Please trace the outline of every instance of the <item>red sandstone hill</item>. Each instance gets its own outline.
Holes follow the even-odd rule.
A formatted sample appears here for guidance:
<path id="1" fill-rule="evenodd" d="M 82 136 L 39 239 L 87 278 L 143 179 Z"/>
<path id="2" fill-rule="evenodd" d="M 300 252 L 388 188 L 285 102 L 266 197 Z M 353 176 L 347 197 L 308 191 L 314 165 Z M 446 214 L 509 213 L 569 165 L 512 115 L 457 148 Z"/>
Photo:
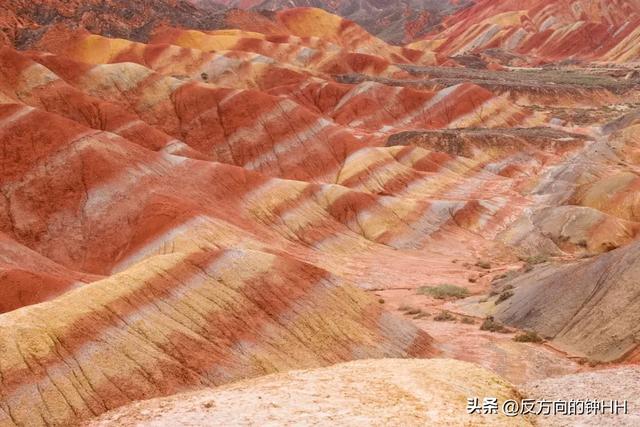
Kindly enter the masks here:
<path id="1" fill-rule="evenodd" d="M 370 32 L 386 41 L 396 44 L 409 42 L 424 35 L 430 30 L 439 25 L 445 17 L 471 4 L 471 0 L 397 0 L 391 1 L 369 0 L 347 1 L 297 0 L 290 1 L 278 0 L 192 0 L 193 3 L 203 7 L 208 7 L 220 4 L 230 7 L 260 11 L 260 10 L 277 11 L 287 8 L 298 7 L 309 7 L 320 8 L 358 23 Z"/>
<path id="2" fill-rule="evenodd" d="M 0 54 L 0 425 L 70 425 L 138 401 L 295 369 L 310 369 L 364 358 L 455 357 L 475 362 L 512 376 L 514 371 L 562 373 L 577 369 L 571 361 L 544 346 L 525 346 L 477 329 L 473 315 L 489 315 L 543 332 L 553 345 L 564 345 L 600 360 L 637 361 L 637 347 L 621 331 L 636 318 L 634 308 L 617 300 L 616 295 L 633 296 L 632 281 L 615 281 L 632 276 L 640 222 L 638 203 L 640 147 L 636 117 L 640 94 L 629 56 L 611 56 L 617 67 L 578 69 L 468 69 L 446 57 L 457 52 L 418 50 L 390 44 L 351 20 L 315 8 L 296 8 L 267 13 L 237 10 L 212 13 L 181 1 L 135 2 L 127 9 L 120 2 L 30 3 L 11 0 L 1 16 L 4 33 Z M 463 303 L 471 312 L 448 313 L 460 322 L 438 322 L 437 313 L 458 309 L 451 301 L 434 300 L 418 289 L 446 284 L 465 287 L 472 296 Z M 501 306 L 490 299 L 477 304 L 495 276 L 515 287 L 511 301 Z M 604 283 L 607 299 L 590 298 L 588 311 L 565 310 L 562 288 L 579 305 L 583 290 Z M 623 312 L 606 327 L 619 338 L 597 340 L 602 307 Z M 521 260 L 555 260 L 543 270 L 517 271 Z M 595 274 L 612 274 L 610 279 L 593 284 Z M 477 8 L 480 19 L 502 20 Z M 443 373 L 454 389 L 460 378 Z M 621 26 L 621 12 L 606 18 Z M 569 283 L 572 277 L 585 277 L 583 286 Z M 442 34 L 455 38 L 452 21 Z M 555 301 L 538 310 L 549 294 Z M 559 17 L 573 13 L 558 5 Z M 476 19 L 460 11 L 460 19 Z"/>
<path id="3" fill-rule="evenodd" d="M 513 61 L 527 62 L 534 58 L 541 62 L 549 62 L 566 60 L 603 61 L 620 63 L 640 60 L 639 40 L 640 4 L 637 0 L 600 0 L 596 1 L 550 0 L 509 0 L 503 1 L 479 0 L 472 6 L 446 19 L 443 24 L 444 30 L 438 28 L 423 40 L 409 45 L 416 49 L 433 49 L 443 55 L 452 56 L 480 53 Z M 515 60 L 509 56 L 515 54 Z"/>

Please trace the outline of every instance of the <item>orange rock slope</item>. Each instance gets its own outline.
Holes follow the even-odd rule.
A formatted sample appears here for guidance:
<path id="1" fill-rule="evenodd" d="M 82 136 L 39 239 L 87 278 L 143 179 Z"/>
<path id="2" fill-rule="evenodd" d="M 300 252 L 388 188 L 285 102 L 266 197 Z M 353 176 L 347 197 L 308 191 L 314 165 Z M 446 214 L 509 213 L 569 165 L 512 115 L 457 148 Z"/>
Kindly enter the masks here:
<path id="1" fill-rule="evenodd" d="M 426 33 L 432 28 L 440 24 L 443 18 L 470 4 L 471 0 L 390 0 L 386 1 L 372 0 L 361 0 L 356 2 L 348 0 L 332 0 L 328 1 L 308 0 L 191 0 L 192 3 L 204 7 L 210 7 L 216 5 L 224 5 L 231 8 L 241 8 L 239 15 L 245 15 L 254 11 L 261 11 L 265 10 L 277 12 L 287 8 L 312 7 L 320 8 L 353 21 L 364 27 L 367 31 L 387 41 L 395 44 L 410 41 Z"/>
<path id="2" fill-rule="evenodd" d="M 634 84 L 602 88 L 599 81 L 619 81 L 615 75 L 593 81 L 593 69 L 563 75 L 528 73 L 529 83 L 517 86 L 518 74 L 502 81 L 432 75 L 442 54 L 390 45 L 343 18 L 312 8 L 286 10 L 251 22 L 240 11 L 225 16 L 239 28 L 221 29 L 196 13 L 193 27 L 184 25 L 181 4 L 154 3 L 159 12 L 147 23 L 131 22 L 148 32 L 115 30 L 126 17 L 106 1 L 104 28 L 55 3 L 47 16 L 22 12 L 23 2 L 11 1 L 13 14 L 23 15 L 0 47 L 0 400 L 0 425 L 70 425 L 133 402 L 291 369 L 315 368 L 355 359 L 425 357 L 455 351 L 388 307 L 384 292 L 414 293 L 423 285 L 455 284 L 467 287 L 474 296 L 490 291 L 491 277 L 515 269 L 520 259 L 542 256 L 573 260 L 629 245 L 640 230 L 636 196 L 639 155 L 633 114 L 601 127 L 640 98 Z M 579 107 L 566 94 L 581 93 Z M 456 341 L 456 352 L 464 351 L 464 337 Z M 611 255 L 600 258 L 607 265 L 618 257 Z M 600 112 L 607 101 L 620 105 Z M 464 69 L 436 68 L 443 74 Z M 475 361 L 493 367 L 497 360 Z"/>
<path id="3" fill-rule="evenodd" d="M 538 61 L 582 60 L 621 63 L 640 60 L 639 40 L 640 36 L 640 3 L 636 0 L 509 0 L 497 2 L 493 0 L 479 0 L 472 6 L 446 19 L 443 25 L 446 30 L 433 33 L 409 46 L 415 49 L 432 49 L 443 55 L 458 55 L 481 52 L 491 55 L 490 51 L 502 50 L 520 56 L 525 63 L 536 57 Z"/>

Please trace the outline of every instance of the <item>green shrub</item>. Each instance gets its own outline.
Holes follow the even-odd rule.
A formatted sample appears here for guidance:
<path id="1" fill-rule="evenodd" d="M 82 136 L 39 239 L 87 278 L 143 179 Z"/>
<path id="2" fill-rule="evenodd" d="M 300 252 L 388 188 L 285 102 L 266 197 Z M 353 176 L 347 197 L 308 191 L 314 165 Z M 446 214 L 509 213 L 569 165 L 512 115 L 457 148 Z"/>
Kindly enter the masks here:
<path id="1" fill-rule="evenodd" d="M 453 321 L 457 318 L 456 317 L 446 310 L 444 310 L 434 317 L 434 320 L 439 321 Z"/>
<path id="2" fill-rule="evenodd" d="M 487 317 L 487 319 L 486 317 L 480 327 L 480 330 L 494 332 L 505 333 L 509 332 L 508 329 L 498 322 L 491 316 Z"/>
<path id="3" fill-rule="evenodd" d="M 495 303 L 497 305 L 506 300 L 512 297 L 514 294 L 512 291 L 508 290 L 507 291 L 503 291 L 497 299 Z"/>
<path id="4" fill-rule="evenodd" d="M 536 265 L 548 262 L 550 260 L 549 259 L 548 255 L 544 254 L 539 254 L 531 256 L 522 258 L 520 259 L 529 265 Z"/>
<path id="5" fill-rule="evenodd" d="M 460 299 L 469 296 L 469 292 L 466 288 L 454 285 L 447 284 L 443 284 L 435 287 L 422 287 L 418 289 L 418 293 L 442 300 L 451 298 L 456 299 Z"/>
<path id="6" fill-rule="evenodd" d="M 527 331 L 517 335 L 513 340 L 517 342 L 521 342 L 540 343 L 544 341 L 536 332 L 532 331 Z"/>

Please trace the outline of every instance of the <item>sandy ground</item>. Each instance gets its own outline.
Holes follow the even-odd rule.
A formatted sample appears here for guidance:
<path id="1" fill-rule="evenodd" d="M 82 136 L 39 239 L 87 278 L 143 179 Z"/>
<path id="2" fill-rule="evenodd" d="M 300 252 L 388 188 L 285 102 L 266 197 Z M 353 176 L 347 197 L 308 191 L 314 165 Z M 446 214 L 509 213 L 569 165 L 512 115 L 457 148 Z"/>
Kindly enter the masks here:
<path id="1" fill-rule="evenodd" d="M 417 294 L 415 290 L 390 290 L 375 293 L 385 301 L 385 306 L 399 315 L 411 320 L 418 326 L 429 333 L 435 340 L 435 345 L 441 352 L 441 356 L 475 363 L 491 370 L 515 384 L 521 384 L 531 381 L 578 372 L 585 368 L 571 358 L 547 345 L 513 342 L 516 331 L 512 333 L 496 333 L 479 330 L 484 318 L 465 315 L 455 304 Z M 433 317 L 445 309 L 456 316 L 456 321 L 436 321 Z M 407 314 L 399 309 L 407 306 L 422 310 L 426 317 Z M 462 323 L 463 318 L 473 322 L 472 324 Z"/>
<path id="2" fill-rule="evenodd" d="M 511 419 L 501 414 L 495 415 L 467 414 L 467 398 L 478 396 L 493 396 L 502 401 L 519 397 L 513 386 L 483 368 L 463 362 L 443 359 L 382 359 L 350 362 L 319 369 L 292 371 L 242 381 L 218 388 L 141 402 L 113 411 L 89 422 L 87 426 L 146 426 L 150 427 L 171 426 L 309 426 L 313 425 L 354 426 L 521 426 L 531 425 L 527 418 Z"/>
<path id="3" fill-rule="evenodd" d="M 445 301 L 434 299 L 409 289 L 381 291 L 375 293 L 387 307 L 398 315 L 409 319 L 432 336 L 443 357 L 471 362 L 487 368 L 516 385 L 525 398 L 556 401 L 583 400 L 608 400 L 627 401 L 628 413 L 623 415 L 541 416 L 535 418 L 535 424 L 543 426 L 640 426 L 640 398 L 638 394 L 640 379 L 640 366 L 592 366 L 578 363 L 579 356 L 567 354 L 554 348 L 550 343 L 537 344 L 516 342 L 512 340 L 518 331 L 512 328 L 510 333 L 496 333 L 479 330 L 483 317 L 474 301 L 488 292 L 490 275 L 467 287 L 474 296 L 465 300 Z M 445 310 L 450 312 L 456 319 L 451 321 L 436 321 L 433 317 Z M 407 306 L 419 310 L 420 314 L 407 314 Z"/>
<path id="4" fill-rule="evenodd" d="M 640 388 L 640 367 L 621 367 L 590 372 L 581 373 L 536 381 L 526 384 L 523 388 L 523 392 L 529 397 L 537 399 L 558 400 L 585 400 L 589 399 L 627 401 L 628 415 L 572 416 L 541 417 L 537 420 L 540 426 L 640 426 L 640 396 L 638 392 Z"/>

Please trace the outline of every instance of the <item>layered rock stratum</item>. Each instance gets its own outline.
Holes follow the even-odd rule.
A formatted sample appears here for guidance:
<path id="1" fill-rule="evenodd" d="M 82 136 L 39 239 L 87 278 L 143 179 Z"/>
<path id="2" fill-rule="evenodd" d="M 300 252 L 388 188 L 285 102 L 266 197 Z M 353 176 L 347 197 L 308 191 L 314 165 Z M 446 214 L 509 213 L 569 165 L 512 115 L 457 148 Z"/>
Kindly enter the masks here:
<path id="1" fill-rule="evenodd" d="M 404 0 L 384 1 L 368 0 L 350 1 L 338 0 L 330 1 L 308 0 L 192 0 L 193 3 L 205 8 L 219 5 L 253 11 L 278 11 L 286 8 L 299 7 L 309 7 L 320 8 L 353 21 L 364 27 L 368 31 L 384 40 L 396 44 L 405 43 L 428 33 L 431 29 L 440 25 L 444 18 L 472 4 L 467 0 Z"/>
<path id="2" fill-rule="evenodd" d="M 445 30 L 435 32 L 412 44 L 412 48 L 430 48 L 448 55 L 465 55 L 473 53 L 483 53 L 504 59 L 515 64 L 530 62 L 533 56 L 538 62 L 569 61 L 606 61 L 610 63 L 623 63 L 638 60 L 639 14 L 640 3 L 635 0 L 524 0 L 510 0 L 497 2 L 492 0 L 479 0 L 459 14 L 446 18 L 442 24 Z"/>
<path id="3" fill-rule="evenodd" d="M 268 412 L 247 418 L 246 406 L 271 389 L 278 423 L 310 422 L 326 422 L 329 415 L 348 423 L 388 414 L 401 423 L 529 423 L 537 420 L 469 417 L 463 405 L 475 392 L 524 397 L 541 381 L 551 388 L 573 383 L 573 375 L 596 375 L 604 363 L 615 374 L 640 361 L 637 300 L 640 218 L 640 79 L 635 38 L 640 6 L 634 2 L 448 2 L 438 13 L 454 13 L 437 26 L 428 18 L 415 33 L 428 35 L 405 46 L 351 20 L 370 10 L 404 27 L 407 16 L 394 18 L 384 6 L 364 1 L 353 11 L 340 1 L 319 8 L 281 8 L 279 2 L 242 2 L 237 10 L 209 2 L 141 1 L 28 2 L 9 0 L 0 12 L 0 406 L 0 426 L 76 425 L 108 413 L 99 423 L 136 423 L 141 410 L 164 424 L 237 416 L 236 420 L 259 425 Z M 303 387 L 313 391 L 297 403 L 285 397 Z M 543 343 L 513 341 L 525 330 Z M 389 408 L 396 397 L 405 407 Z M 437 357 L 462 360 L 411 360 Z M 362 399 L 344 402 L 354 392 Z M 323 411 L 308 407 L 317 400 Z"/>

